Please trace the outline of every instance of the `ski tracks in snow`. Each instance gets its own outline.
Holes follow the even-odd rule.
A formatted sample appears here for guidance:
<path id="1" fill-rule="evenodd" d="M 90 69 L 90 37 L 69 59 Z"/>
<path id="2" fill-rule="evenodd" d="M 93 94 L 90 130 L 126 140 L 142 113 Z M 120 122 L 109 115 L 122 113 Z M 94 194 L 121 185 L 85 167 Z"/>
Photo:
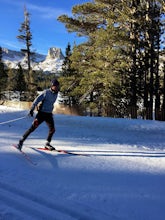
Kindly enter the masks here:
<path id="1" fill-rule="evenodd" d="M 61 204 L 55 200 L 55 202 L 49 201 L 49 199 L 47 198 L 43 198 L 37 195 L 32 194 L 29 192 L 21 190 L 23 189 L 18 189 L 8 184 L 0 182 L 0 207 L 6 206 L 2 213 L 2 207 L 0 210 L 0 220 L 8 220 L 13 219 L 11 220 L 24 219 L 25 215 L 27 220 L 63 220 L 98 220 L 101 218 L 100 217 L 104 219 L 109 219 L 110 217 L 105 213 L 101 213 L 96 210 L 93 209 L 93 210 L 88 207 L 85 207 L 84 210 L 85 213 L 82 213 L 82 206 L 79 210 L 77 204 L 73 204 L 73 206 L 66 207 L 61 202 Z"/>

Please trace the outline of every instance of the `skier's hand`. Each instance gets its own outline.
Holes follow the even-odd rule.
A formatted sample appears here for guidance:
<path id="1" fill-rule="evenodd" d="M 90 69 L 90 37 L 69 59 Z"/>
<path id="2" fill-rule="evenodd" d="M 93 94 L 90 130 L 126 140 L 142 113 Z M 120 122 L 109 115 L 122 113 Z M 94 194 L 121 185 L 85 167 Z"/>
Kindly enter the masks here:
<path id="1" fill-rule="evenodd" d="M 32 111 L 34 110 L 30 110 L 28 116 L 34 117 L 33 116 L 34 112 Z"/>

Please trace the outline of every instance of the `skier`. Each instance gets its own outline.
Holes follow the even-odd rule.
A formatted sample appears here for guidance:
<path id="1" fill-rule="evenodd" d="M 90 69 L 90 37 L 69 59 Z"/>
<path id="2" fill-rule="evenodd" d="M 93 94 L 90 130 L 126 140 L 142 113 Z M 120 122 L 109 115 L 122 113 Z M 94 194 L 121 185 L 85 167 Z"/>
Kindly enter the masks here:
<path id="1" fill-rule="evenodd" d="M 23 143 L 30 134 L 44 121 L 45 121 L 49 128 L 49 132 L 47 138 L 47 140 L 45 146 L 48 150 L 54 150 L 56 149 L 52 146 L 50 144 L 52 137 L 55 132 L 55 128 L 52 111 L 53 111 L 55 101 L 56 101 L 58 95 L 59 89 L 59 83 L 57 79 L 53 79 L 51 83 L 51 87 L 50 88 L 43 91 L 34 101 L 29 112 L 29 116 L 33 117 L 33 113 L 35 108 L 39 103 L 38 112 L 30 128 L 27 130 L 19 141 L 18 145 L 18 149 L 21 151 L 23 144 Z"/>

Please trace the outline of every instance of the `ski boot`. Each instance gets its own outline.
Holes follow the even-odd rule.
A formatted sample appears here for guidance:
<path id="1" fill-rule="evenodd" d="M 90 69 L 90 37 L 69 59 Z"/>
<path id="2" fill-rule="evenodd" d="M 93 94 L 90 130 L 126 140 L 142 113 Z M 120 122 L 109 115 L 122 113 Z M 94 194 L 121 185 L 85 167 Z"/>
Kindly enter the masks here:
<path id="1" fill-rule="evenodd" d="M 49 142 L 46 142 L 45 147 L 45 149 L 47 149 L 51 151 L 55 150 L 55 149 L 52 145 L 51 146 Z"/>
<path id="2" fill-rule="evenodd" d="M 23 140 L 19 140 L 19 142 L 17 146 L 18 150 L 22 151 L 21 150 L 23 145 Z"/>

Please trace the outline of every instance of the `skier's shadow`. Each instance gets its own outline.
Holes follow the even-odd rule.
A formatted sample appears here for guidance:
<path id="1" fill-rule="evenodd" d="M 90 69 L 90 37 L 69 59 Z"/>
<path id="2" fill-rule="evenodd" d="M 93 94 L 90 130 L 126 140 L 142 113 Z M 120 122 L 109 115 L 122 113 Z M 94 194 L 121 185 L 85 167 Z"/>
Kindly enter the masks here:
<path id="1" fill-rule="evenodd" d="M 51 165 L 55 168 L 59 168 L 58 163 L 58 159 L 62 157 L 70 156 L 71 155 L 66 155 L 55 152 L 51 153 L 48 153 L 44 151 L 39 150 L 35 148 L 31 148 L 38 153 L 40 153 L 43 157 L 44 158 L 48 161 L 50 161 L 48 162 L 52 164 Z"/>

